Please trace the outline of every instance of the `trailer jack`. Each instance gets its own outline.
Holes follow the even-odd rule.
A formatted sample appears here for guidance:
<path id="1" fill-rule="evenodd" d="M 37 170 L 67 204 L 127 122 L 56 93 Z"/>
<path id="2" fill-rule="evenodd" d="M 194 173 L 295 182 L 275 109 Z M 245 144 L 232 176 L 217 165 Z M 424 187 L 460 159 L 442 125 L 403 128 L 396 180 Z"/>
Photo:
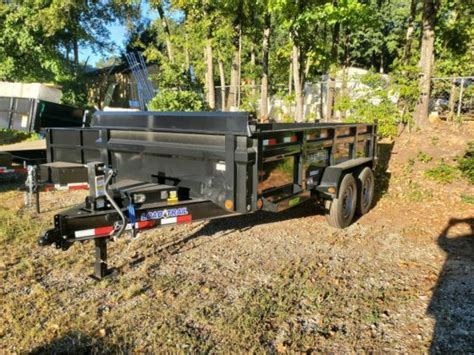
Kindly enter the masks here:
<path id="1" fill-rule="evenodd" d="M 94 273 L 90 276 L 94 279 L 99 281 L 103 279 L 116 273 L 116 269 L 114 268 L 109 269 L 107 263 L 107 238 L 99 238 L 94 240 L 95 246 L 95 252 Z"/>

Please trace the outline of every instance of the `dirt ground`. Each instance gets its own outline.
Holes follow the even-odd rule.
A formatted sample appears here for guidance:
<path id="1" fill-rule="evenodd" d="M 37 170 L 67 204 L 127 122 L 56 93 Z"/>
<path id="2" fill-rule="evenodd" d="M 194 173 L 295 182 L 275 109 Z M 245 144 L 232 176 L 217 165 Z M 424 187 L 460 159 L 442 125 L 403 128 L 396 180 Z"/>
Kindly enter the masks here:
<path id="1" fill-rule="evenodd" d="M 381 142 L 380 162 L 377 172 L 377 197 L 374 209 L 343 231 L 327 226 L 322 212 L 309 202 L 280 214 L 262 213 L 147 231 L 134 240 L 126 238 L 109 245 L 109 256 L 117 271 L 117 276 L 98 282 L 86 276 L 92 272 L 93 245 L 89 243 L 74 246 L 65 252 L 36 246 L 36 240 L 41 230 L 49 226 L 56 212 L 83 199 L 84 192 L 43 194 L 44 212 L 38 216 L 33 211 L 21 209 L 23 196 L 4 183 L 0 195 L 0 353 L 133 352 L 177 351 L 182 352 L 309 352 L 474 353 L 474 206 L 469 198 L 474 196 L 474 186 L 459 175 L 450 183 L 441 183 L 428 179 L 424 172 L 443 161 L 454 166 L 470 141 L 474 141 L 474 127 L 465 125 L 461 130 L 443 123 L 422 133 L 405 134 L 394 142 Z"/>

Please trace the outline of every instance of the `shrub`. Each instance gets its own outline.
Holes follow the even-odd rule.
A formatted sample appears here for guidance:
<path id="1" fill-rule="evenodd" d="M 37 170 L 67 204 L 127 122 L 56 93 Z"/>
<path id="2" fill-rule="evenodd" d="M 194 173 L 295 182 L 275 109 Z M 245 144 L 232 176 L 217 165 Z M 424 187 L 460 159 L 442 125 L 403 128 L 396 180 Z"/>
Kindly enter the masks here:
<path id="1" fill-rule="evenodd" d="M 465 177 L 469 180 L 471 184 L 474 184 L 474 142 L 470 142 L 467 149 L 466 153 L 463 158 L 461 158 L 458 162 L 458 168 Z"/>
<path id="2" fill-rule="evenodd" d="M 40 137 L 36 132 L 30 133 L 22 131 L 18 131 L 6 129 L 0 129 L 0 144 L 9 144 L 16 143 L 22 141 L 32 141 L 40 139 Z"/>
<path id="3" fill-rule="evenodd" d="M 350 95 L 342 95 L 337 98 L 337 102 L 335 106 L 335 110 L 350 113 L 345 122 L 370 122 L 378 121 L 379 134 L 384 137 L 397 136 L 398 128 L 399 123 L 408 124 L 412 121 L 412 113 L 416 104 L 418 97 L 417 77 L 415 69 L 408 67 L 404 67 L 395 72 L 391 78 L 377 73 L 372 72 L 356 77 L 360 82 L 361 86 L 352 91 Z"/>
<path id="4" fill-rule="evenodd" d="M 187 112 L 192 111 L 206 111 L 210 109 L 201 95 L 193 91 L 184 90 L 162 89 L 149 104 L 148 109 L 155 111 L 183 111 Z"/>

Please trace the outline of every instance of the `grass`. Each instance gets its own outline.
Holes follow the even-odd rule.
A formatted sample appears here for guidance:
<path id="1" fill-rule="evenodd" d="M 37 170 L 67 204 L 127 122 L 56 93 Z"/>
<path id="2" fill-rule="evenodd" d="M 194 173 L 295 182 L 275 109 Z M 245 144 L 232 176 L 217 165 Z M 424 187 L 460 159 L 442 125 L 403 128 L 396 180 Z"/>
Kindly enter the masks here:
<path id="1" fill-rule="evenodd" d="M 417 202 L 421 202 L 432 198 L 433 196 L 432 190 L 424 189 L 418 183 L 410 181 L 409 184 L 409 188 L 408 192 L 406 196 L 410 201 Z"/>
<path id="2" fill-rule="evenodd" d="M 459 176 L 459 172 L 457 168 L 450 165 L 446 164 L 444 160 L 441 160 L 436 167 L 425 171 L 425 176 L 439 183 L 443 184 L 447 184 L 452 182 Z"/>
<path id="3" fill-rule="evenodd" d="M 465 194 L 461 194 L 461 201 L 468 204 L 473 204 L 474 206 L 474 196 L 472 195 Z"/>
<path id="4" fill-rule="evenodd" d="M 427 163 L 433 160 L 433 157 L 421 151 L 420 150 L 417 154 L 417 155 L 416 159 L 421 162 L 426 163 Z"/>
<path id="5" fill-rule="evenodd" d="M 23 141 L 32 141 L 39 140 L 40 138 L 39 134 L 34 132 L 30 133 L 22 131 L 18 131 L 7 129 L 0 129 L 0 145 L 5 144 L 10 144 L 17 143 Z"/>

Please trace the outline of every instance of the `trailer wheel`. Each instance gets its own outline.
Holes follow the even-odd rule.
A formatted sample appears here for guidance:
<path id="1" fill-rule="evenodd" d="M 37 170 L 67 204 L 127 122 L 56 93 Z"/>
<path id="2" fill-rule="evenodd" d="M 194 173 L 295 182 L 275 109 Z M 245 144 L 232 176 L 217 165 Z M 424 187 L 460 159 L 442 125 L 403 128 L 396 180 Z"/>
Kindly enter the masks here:
<path id="1" fill-rule="evenodd" d="M 338 197 L 332 200 L 328 200 L 324 203 L 327 211 L 326 217 L 328 224 L 336 228 L 344 228 L 350 225 L 353 219 L 356 210 L 357 194 L 357 186 L 355 178 L 350 174 L 346 174 L 343 178 L 338 193 Z"/>
<path id="2" fill-rule="evenodd" d="M 372 171 L 369 167 L 365 167 L 359 174 L 357 179 L 358 187 L 357 209 L 356 211 L 358 215 L 363 215 L 367 213 L 370 209 L 372 205 L 374 193 L 374 175 Z"/>

